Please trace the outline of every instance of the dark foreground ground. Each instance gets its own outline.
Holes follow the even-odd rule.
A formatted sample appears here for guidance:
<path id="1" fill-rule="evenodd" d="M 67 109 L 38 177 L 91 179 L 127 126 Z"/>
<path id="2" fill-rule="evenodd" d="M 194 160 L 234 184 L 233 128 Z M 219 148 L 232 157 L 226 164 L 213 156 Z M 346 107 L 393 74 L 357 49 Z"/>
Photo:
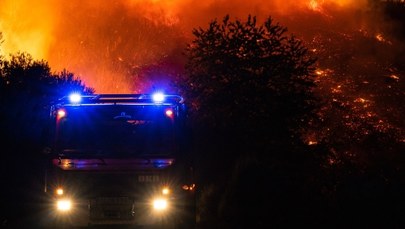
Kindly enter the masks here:
<path id="1" fill-rule="evenodd" d="M 364 199 L 359 197 L 343 200 L 334 206 L 328 206 L 323 203 L 309 201 L 305 203 L 301 202 L 298 206 L 285 199 L 280 199 L 279 202 L 285 202 L 285 206 L 281 206 L 280 203 L 274 202 L 275 206 L 279 207 L 278 212 L 274 212 L 274 206 L 269 206 L 268 209 L 259 209 L 254 207 L 261 206 L 253 203 L 244 206 L 244 210 L 238 209 L 239 214 L 222 213 L 224 218 L 200 218 L 196 225 L 195 229 L 244 228 L 272 228 L 276 229 L 289 228 L 298 228 L 302 227 L 311 228 L 346 229 L 346 228 L 365 229 L 377 228 L 382 229 L 405 229 L 405 205 L 401 196 L 389 195 L 387 192 L 387 196 L 382 196 L 378 198 L 372 198 L 364 196 Z M 7 199 L 2 199 L 1 209 L 0 228 L 20 229 L 31 228 L 35 229 L 44 228 L 40 222 L 47 218 L 46 214 L 38 208 L 38 203 L 26 197 L 15 195 L 17 191 Z M 90 228 L 134 228 L 130 226 L 99 226 Z M 211 205 L 220 205 L 221 203 L 213 203 Z M 158 229 L 149 227 L 143 229 Z M 206 206 L 207 202 L 202 205 Z"/>
<path id="2" fill-rule="evenodd" d="M 254 167 L 240 174 L 239 179 L 233 183 L 228 182 L 223 186 L 204 183 L 198 184 L 197 213 L 198 213 L 196 229 L 214 229 L 265 228 L 284 229 L 305 227 L 309 228 L 336 229 L 370 229 L 374 228 L 383 229 L 405 229 L 405 182 L 403 174 L 397 174 L 390 177 L 372 175 L 352 176 L 343 183 L 339 183 L 339 189 L 330 196 L 321 189 L 311 189 L 308 182 L 296 187 L 289 184 L 291 177 L 286 177 L 284 173 L 277 174 L 273 168 L 259 169 Z M 40 221 L 49 217 L 40 209 L 42 187 L 41 164 L 31 158 L 15 158 L 11 160 L 3 160 L 0 175 L 1 186 L 0 205 L 0 228 L 9 228 L 13 229 L 26 228 L 41 228 Z M 107 228 L 132 228 L 119 226 Z"/>

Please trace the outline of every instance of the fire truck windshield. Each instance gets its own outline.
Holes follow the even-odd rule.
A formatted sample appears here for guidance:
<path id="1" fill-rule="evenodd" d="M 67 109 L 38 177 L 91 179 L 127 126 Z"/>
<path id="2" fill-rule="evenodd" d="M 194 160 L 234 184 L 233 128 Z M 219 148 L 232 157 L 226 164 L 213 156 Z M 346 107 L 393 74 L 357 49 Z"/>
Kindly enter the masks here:
<path id="1" fill-rule="evenodd" d="M 171 154 L 175 148 L 175 125 L 173 115 L 173 111 L 171 107 L 162 105 L 158 106 L 148 105 L 143 106 L 115 105 L 94 105 L 90 106 L 67 106 L 63 108 L 64 116 L 60 118 L 56 118 L 56 148 L 62 152 L 94 154 L 129 155 L 146 155 L 151 154 L 156 155 L 167 154 Z"/>

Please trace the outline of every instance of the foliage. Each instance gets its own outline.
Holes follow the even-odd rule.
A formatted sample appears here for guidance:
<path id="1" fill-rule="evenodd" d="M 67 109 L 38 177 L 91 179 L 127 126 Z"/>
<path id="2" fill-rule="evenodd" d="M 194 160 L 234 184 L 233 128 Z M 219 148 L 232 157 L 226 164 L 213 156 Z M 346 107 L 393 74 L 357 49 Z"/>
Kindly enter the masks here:
<path id="1" fill-rule="evenodd" d="M 245 23 L 239 20 L 231 21 L 228 14 L 220 23 L 216 20 L 211 22 L 206 30 L 201 28 L 192 30 L 196 38 L 187 48 L 186 53 L 189 59 L 186 65 L 187 77 L 183 78 L 186 97 L 190 101 L 191 111 L 198 117 L 200 122 L 215 128 L 237 128 L 246 131 L 253 130 L 257 132 L 259 128 L 281 130 L 278 128 L 289 127 L 293 129 L 306 123 L 313 107 L 314 103 L 311 93 L 313 85 L 313 65 L 315 61 L 309 54 L 302 42 L 293 36 L 286 36 L 287 28 L 273 22 L 273 18 L 268 18 L 263 25 L 258 25 L 255 17 L 249 16 Z"/>
<path id="2" fill-rule="evenodd" d="M 273 179 L 281 181 L 280 186 L 269 196 L 263 192 L 257 192 L 253 202 L 258 203 L 255 213 L 261 211 L 275 213 L 277 206 L 274 201 L 278 202 L 275 197 L 305 181 L 309 176 L 302 179 L 305 166 L 314 166 L 310 163 L 305 163 L 311 158 L 310 154 L 304 155 L 305 147 L 300 140 L 299 136 L 313 116 L 316 103 L 313 96 L 314 78 L 313 66 L 316 60 L 300 40 L 293 35 L 287 35 L 287 28 L 273 22 L 270 16 L 262 25 L 258 25 L 256 18 L 249 15 L 245 22 L 236 19 L 233 22 L 227 14 L 222 21 L 213 20 L 206 29 L 201 28 L 192 30 L 195 37 L 193 42 L 187 46 L 186 53 L 188 59 L 185 77 L 181 80 L 184 95 L 188 102 L 195 135 L 198 165 L 205 174 L 199 174 L 202 180 L 209 179 L 208 183 L 215 183 L 216 190 L 211 194 L 220 216 L 237 218 L 249 212 L 240 205 L 242 200 L 248 201 L 247 191 L 252 184 L 251 177 L 257 177 L 257 186 L 265 185 L 269 178 L 260 179 L 261 175 L 271 173 Z M 257 214 L 247 221 L 254 222 L 251 226 L 263 223 L 266 216 Z M 270 202 L 273 202 L 272 208 L 264 211 L 263 207 Z M 282 176 L 293 177 L 291 182 L 283 180 Z M 266 199 L 260 200 L 265 195 Z"/>
<path id="3" fill-rule="evenodd" d="M 198 135 L 196 150 L 201 154 L 199 162 L 201 166 L 208 183 L 218 180 L 217 190 L 209 189 L 214 206 L 204 206 L 224 219 L 253 217 L 248 222 L 255 222 L 255 226 L 265 222 L 266 216 L 260 216 L 260 209 L 266 209 L 266 213 L 278 214 L 277 208 L 285 211 L 276 217 L 284 227 L 282 217 L 288 214 L 288 218 L 303 216 L 296 221 L 314 223 L 326 216 L 322 209 L 327 209 L 343 215 L 347 210 L 358 209 L 362 217 L 378 212 L 384 217 L 390 215 L 375 209 L 387 207 L 388 203 L 396 198 L 403 200 L 400 196 L 403 184 L 404 140 L 403 104 L 404 90 L 404 65 L 402 61 L 404 44 L 384 34 L 361 30 L 351 31 L 346 27 L 339 33 L 322 29 L 306 44 L 313 53 L 309 54 L 300 41 L 285 35 L 287 29 L 276 24 L 269 18 L 263 26 L 257 26 L 255 18 L 249 17 L 246 22 L 231 21 L 227 15 L 222 22 L 215 20 L 205 29 L 200 28 L 193 31 L 196 38 L 185 51 L 189 58 L 183 87 L 191 109 L 191 116 L 195 118 L 197 130 L 203 127 L 211 130 L 206 136 Z M 312 215 L 304 209 L 296 215 L 290 210 L 313 204 L 316 216 Z M 244 204 L 256 209 L 251 215 L 243 209 Z M 257 189 L 271 183 L 271 188 L 264 193 Z M 395 214 L 400 206 L 394 203 L 390 211 Z M 307 146 L 300 145 L 296 138 L 300 136 Z M 253 187 L 255 191 L 253 198 L 250 191 Z M 317 55 L 317 62 L 311 55 Z"/>
<path id="4" fill-rule="evenodd" d="M 0 56 L 0 128 L 1 157 L 3 162 L 0 178 L 7 181 L 7 188 L 1 191 L 0 203 L 1 203 L 0 213 L 3 223 L 18 215 L 28 215 L 21 212 L 27 202 L 32 203 L 39 198 L 42 191 L 42 166 L 40 154 L 42 147 L 45 142 L 44 131 L 48 123 L 49 111 L 49 104 L 63 95 L 70 90 L 76 90 L 85 93 L 93 93 L 93 89 L 85 87 L 79 79 L 75 78 L 73 74 L 65 70 L 59 73 L 52 74 L 49 66 L 47 62 L 42 60 L 34 60 L 28 53 L 18 53 L 13 55 L 8 59 Z"/>
<path id="5" fill-rule="evenodd" d="M 73 74 L 65 70 L 53 75 L 47 62 L 43 60 L 34 60 L 28 53 L 18 53 L 10 56 L 9 61 L 4 58 L 0 59 L 0 112 L 1 116 L 0 125 L 1 130 L 4 135 L 3 140 L 12 146 L 17 147 L 23 146 L 18 142 L 27 142 L 26 146 L 38 146 L 42 129 L 48 112 L 47 107 L 51 102 L 64 95 L 68 91 L 74 90 L 86 93 L 93 93 L 93 89 L 85 87 L 79 79 L 75 78 Z"/>

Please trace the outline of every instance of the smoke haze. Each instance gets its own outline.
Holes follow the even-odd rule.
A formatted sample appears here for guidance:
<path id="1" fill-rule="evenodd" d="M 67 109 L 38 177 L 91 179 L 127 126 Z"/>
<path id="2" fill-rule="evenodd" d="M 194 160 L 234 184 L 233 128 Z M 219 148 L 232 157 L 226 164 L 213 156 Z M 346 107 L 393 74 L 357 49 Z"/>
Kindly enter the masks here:
<path id="1" fill-rule="evenodd" d="M 288 27 L 288 31 L 309 39 L 317 28 L 338 29 L 345 27 L 362 27 L 370 25 L 361 13 L 367 10 L 367 0 L 253 0 L 214 0 L 206 1 L 184 0 L 96 0 L 89 1 L 76 0 L 0 0 L 0 30 L 3 34 L 3 43 L 0 47 L 1 55 L 22 51 L 30 53 L 34 58 L 47 60 L 53 72 L 66 69 L 82 80 L 87 86 L 95 88 L 97 93 L 118 93 L 139 92 L 151 86 L 166 86 L 171 79 L 165 75 L 179 74 L 183 61 L 181 53 L 192 38 L 192 29 L 206 26 L 214 19 L 222 19 L 227 13 L 233 18 L 245 20 L 249 14 L 256 16 L 260 22 L 270 16 L 282 25 Z"/>

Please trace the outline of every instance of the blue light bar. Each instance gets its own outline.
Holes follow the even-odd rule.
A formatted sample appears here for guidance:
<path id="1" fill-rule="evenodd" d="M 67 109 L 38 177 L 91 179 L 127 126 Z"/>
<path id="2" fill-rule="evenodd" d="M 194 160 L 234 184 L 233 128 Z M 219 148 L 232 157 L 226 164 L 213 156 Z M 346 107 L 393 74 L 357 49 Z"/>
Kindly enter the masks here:
<path id="1" fill-rule="evenodd" d="M 164 101 L 165 99 L 165 95 L 163 93 L 157 92 L 159 93 L 154 93 L 152 96 L 152 100 L 156 103 L 160 103 Z"/>
<path id="2" fill-rule="evenodd" d="M 69 101 L 72 103 L 80 103 L 82 98 L 80 94 L 76 93 L 72 93 L 74 94 L 70 94 L 69 97 Z"/>

